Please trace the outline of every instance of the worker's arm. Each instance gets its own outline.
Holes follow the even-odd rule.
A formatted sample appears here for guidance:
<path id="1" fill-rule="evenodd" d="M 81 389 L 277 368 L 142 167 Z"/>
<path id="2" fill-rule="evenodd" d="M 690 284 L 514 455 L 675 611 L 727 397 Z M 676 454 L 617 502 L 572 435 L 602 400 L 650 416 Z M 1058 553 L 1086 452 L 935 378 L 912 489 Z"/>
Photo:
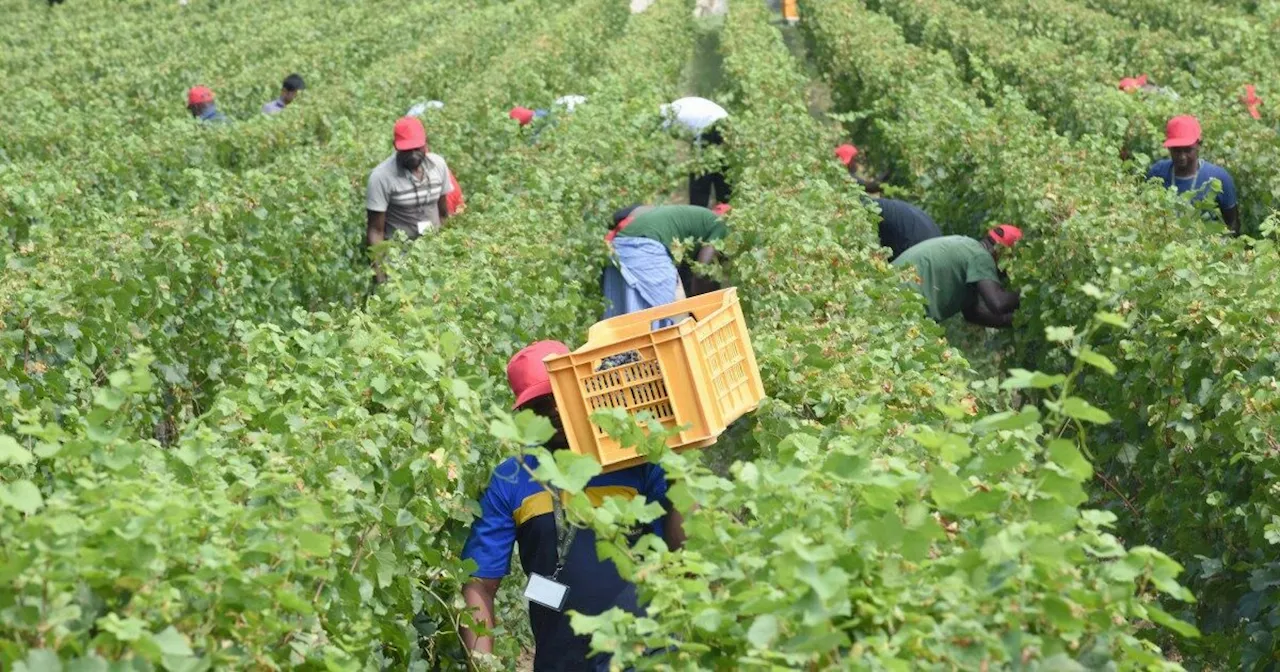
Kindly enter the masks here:
<path id="1" fill-rule="evenodd" d="M 484 626 L 487 631 L 494 627 L 494 601 L 501 583 L 501 579 L 490 579 L 474 578 L 464 585 L 462 591 L 467 608 L 471 610 L 476 622 Z M 483 653 L 493 653 L 493 637 L 488 635 L 480 636 L 469 628 L 463 627 L 462 632 L 464 644 L 468 650 Z"/>
<path id="2" fill-rule="evenodd" d="M 1004 313 L 994 313 L 980 296 L 973 306 L 962 311 L 967 322 L 981 326 L 993 328 L 1007 328 L 1012 326 L 1012 312 Z"/>
<path id="3" fill-rule="evenodd" d="M 442 196 L 437 201 L 437 209 L 441 226 L 443 226 L 445 221 L 449 218 L 446 196 Z"/>
<path id="4" fill-rule="evenodd" d="M 697 262 L 703 264 L 710 264 L 715 260 L 716 250 L 712 245 L 706 244 L 701 247 L 696 257 Z"/>
<path id="5" fill-rule="evenodd" d="M 687 538 L 683 526 L 684 519 L 679 510 L 672 506 L 664 517 L 664 538 L 667 544 L 668 548 L 674 551 L 682 548 Z"/>
<path id="6" fill-rule="evenodd" d="M 1239 215 L 1239 205 L 1222 210 L 1222 214 L 1224 222 L 1233 235 L 1237 236 L 1241 235 Z"/>
<path id="7" fill-rule="evenodd" d="M 367 231 L 366 233 L 367 243 L 370 249 L 384 241 L 386 236 L 386 212 L 367 211 Z M 378 283 L 385 281 L 385 273 L 378 262 L 374 260 L 373 265 L 375 273 L 375 279 Z"/>
<path id="8" fill-rule="evenodd" d="M 981 280 L 976 283 L 979 298 L 992 313 L 999 314 L 1011 313 L 1020 306 L 1020 295 L 1016 292 L 1011 292 L 1005 289 L 999 282 L 992 280 Z"/>

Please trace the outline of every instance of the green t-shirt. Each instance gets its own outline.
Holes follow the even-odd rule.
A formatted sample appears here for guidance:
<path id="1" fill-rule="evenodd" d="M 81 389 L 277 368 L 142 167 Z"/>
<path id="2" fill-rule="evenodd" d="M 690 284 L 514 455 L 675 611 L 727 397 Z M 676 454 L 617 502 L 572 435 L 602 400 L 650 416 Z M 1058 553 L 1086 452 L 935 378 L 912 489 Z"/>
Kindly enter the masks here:
<path id="1" fill-rule="evenodd" d="M 716 214 L 703 207 L 683 205 L 658 206 L 636 217 L 628 226 L 618 233 L 618 237 L 641 237 L 655 240 L 670 248 L 673 242 L 679 240 L 694 239 L 703 244 L 723 238 L 729 233 L 727 227 Z"/>
<path id="2" fill-rule="evenodd" d="M 892 262 L 895 267 L 910 264 L 915 267 L 921 281 L 919 290 L 928 299 L 928 315 L 939 322 L 975 305 L 977 300 L 976 283 L 982 280 L 999 281 L 998 270 L 994 259 L 982 243 L 970 237 L 953 235 L 929 239 L 912 246 Z"/>

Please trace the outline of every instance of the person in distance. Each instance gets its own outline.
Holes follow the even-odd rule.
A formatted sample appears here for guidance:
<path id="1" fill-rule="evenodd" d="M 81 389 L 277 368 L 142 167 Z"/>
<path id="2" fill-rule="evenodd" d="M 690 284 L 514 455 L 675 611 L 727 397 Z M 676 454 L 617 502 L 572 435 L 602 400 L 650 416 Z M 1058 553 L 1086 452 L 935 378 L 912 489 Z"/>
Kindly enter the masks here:
<path id="1" fill-rule="evenodd" d="M 305 89 L 305 83 L 302 77 L 298 73 L 294 73 L 285 78 L 282 84 L 280 96 L 276 99 L 263 105 L 261 110 L 264 115 L 273 115 L 282 111 L 295 100 L 299 92 Z"/>
<path id="2" fill-rule="evenodd" d="M 494 602 L 503 578 L 509 573 L 513 547 L 518 542 L 520 563 L 531 584 L 526 588 L 530 623 L 536 647 L 533 668 L 536 672 L 608 671 L 609 654 L 590 655 L 590 638 L 574 634 L 567 612 L 571 610 L 595 616 L 614 607 L 642 614 L 634 585 L 622 579 L 612 561 L 598 558 L 594 530 L 572 527 L 556 500 L 565 501 L 561 492 L 534 480 L 530 471 L 538 465 L 532 456 L 512 457 L 497 466 L 480 499 L 480 516 L 473 523 L 461 557 L 474 561 L 477 567 L 461 592 L 476 621 L 487 629 L 494 627 Z M 667 513 L 648 528 L 635 531 L 628 540 L 631 544 L 648 531 L 661 537 L 673 551 L 684 544 L 683 518 L 667 499 L 668 482 L 661 466 L 648 463 L 592 477 L 584 490 L 595 506 L 611 495 L 631 499 L 638 496 L 661 503 Z M 510 387 L 516 398 L 513 410 L 530 410 L 550 420 L 556 434 L 544 445 L 551 451 L 569 449 L 544 362 L 546 356 L 570 352 L 562 342 L 540 341 L 523 348 L 508 362 L 507 373 Z M 492 653 L 493 637 L 463 628 L 463 643 L 472 651 Z M 557 590 L 567 586 L 557 609 L 542 602 L 556 602 Z"/>
<path id="3" fill-rule="evenodd" d="M 860 151 L 855 145 L 846 143 L 839 146 L 835 149 L 836 156 L 847 168 L 850 176 L 861 185 L 870 195 L 878 195 L 882 190 L 882 186 L 891 176 L 891 170 L 887 170 L 878 177 L 869 180 L 858 175 L 859 165 L 857 161 Z"/>
<path id="4" fill-rule="evenodd" d="M 187 108 L 191 115 L 203 123 L 215 123 L 227 121 L 225 117 L 216 107 L 214 91 L 205 86 L 195 86 L 189 89 L 187 96 Z"/>
<path id="5" fill-rule="evenodd" d="M 1003 224 L 990 230 L 986 239 L 978 240 L 965 236 L 943 236 L 924 241 L 907 250 L 892 263 L 897 267 L 912 266 L 918 278 L 917 289 L 927 298 L 927 315 L 939 322 L 961 312 L 967 321 L 981 326 L 1003 328 L 1011 327 L 1013 314 L 1020 304 L 1020 294 L 1005 289 L 1001 283 L 997 260 L 1003 249 L 1011 248 L 1023 236 L 1019 227 Z"/>
<path id="6" fill-rule="evenodd" d="M 403 117 L 396 122 L 393 131 L 394 153 L 371 171 L 367 187 L 367 243 L 371 247 L 384 241 L 389 233 L 400 232 L 410 240 L 415 240 L 427 232 L 439 229 L 449 215 L 446 198 L 453 190 L 450 172 L 444 158 L 429 151 L 425 129 L 421 121 L 414 117 Z M 375 282 L 385 280 L 382 270 L 375 268 Z"/>
<path id="7" fill-rule="evenodd" d="M 1201 126 L 1196 117 L 1187 115 L 1173 117 L 1167 124 L 1164 146 L 1169 149 L 1170 158 L 1157 161 L 1148 170 L 1146 179 L 1160 179 L 1166 188 L 1174 187 L 1180 195 L 1192 191 L 1191 202 L 1196 203 L 1204 199 L 1210 192 L 1211 181 L 1217 179 L 1221 184 L 1221 190 L 1216 199 L 1223 222 L 1234 236 L 1240 235 L 1240 224 L 1237 194 L 1233 179 L 1224 168 L 1198 158 L 1202 137 Z"/>
<path id="8" fill-rule="evenodd" d="M 717 254 L 712 242 L 727 237 L 728 229 L 720 215 L 727 211 L 728 205 L 717 206 L 717 211 L 690 205 L 646 206 L 634 205 L 614 213 L 610 230 L 605 239 L 611 246 L 614 262 L 606 267 L 602 283 L 606 302 L 605 319 L 681 300 L 686 296 L 685 288 L 671 253 L 671 247 L 675 241 L 692 239 L 699 246 L 696 258 L 699 263 L 711 263 Z M 691 295 L 702 294 L 700 284 Z"/>
<path id="9" fill-rule="evenodd" d="M 686 97 L 661 106 L 660 113 L 663 118 L 663 129 L 670 129 L 674 126 L 691 135 L 696 149 L 700 151 L 703 146 L 720 146 L 724 144 L 723 132 L 729 115 L 724 108 L 710 100 L 699 97 Z M 730 203 L 733 189 L 724 176 L 726 166 L 722 165 L 707 172 L 689 175 L 689 205 L 707 207 L 714 194 L 715 204 Z"/>
<path id="10" fill-rule="evenodd" d="M 878 179 L 868 180 L 856 176 L 856 158 L 859 152 L 854 145 L 844 144 L 836 148 L 835 154 L 849 169 L 850 175 L 862 185 L 869 195 L 867 200 L 879 206 L 881 219 L 878 228 L 880 246 L 891 248 L 892 254 L 889 260 L 893 261 L 909 248 L 925 240 L 942 236 L 941 230 L 931 217 L 917 206 L 901 200 L 879 197 L 880 186 L 888 176 L 888 172 Z"/>

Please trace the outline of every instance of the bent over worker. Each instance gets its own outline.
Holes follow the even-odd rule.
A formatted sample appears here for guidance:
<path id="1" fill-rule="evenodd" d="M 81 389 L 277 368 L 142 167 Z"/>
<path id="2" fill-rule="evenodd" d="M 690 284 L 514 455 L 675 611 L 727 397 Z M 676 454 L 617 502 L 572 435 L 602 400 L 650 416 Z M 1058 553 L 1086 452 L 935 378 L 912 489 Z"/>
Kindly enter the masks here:
<path id="1" fill-rule="evenodd" d="M 449 216 L 445 197 L 453 191 L 449 170 L 443 157 L 428 151 L 426 131 L 420 120 L 413 117 L 403 117 L 396 122 L 393 132 L 395 153 L 372 170 L 368 180 L 366 204 L 367 210 L 367 243 L 371 247 L 384 241 L 389 232 L 400 232 L 410 240 L 415 240 L 428 231 L 438 229 Z M 377 280 L 381 281 L 382 275 L 379 269 Z"/>
<path id="2" fill-rule="evenodd" d="M 892 261 L 914 246 L 924 241 L 942 236 L 941 230 L 931 217 L 917 206 L 897 199 L 875 198 L 871 200 L 881 209 L 881 219 L 878 229 L 879 241 L 881 246 L 890 248 L 892 252 L 890 259 Z"/>
<path id="3" fill-rule="evenodd" d="M 1201 126 L 1196 117 L 1188 115 L 1173 117 L 1166 126 L 1166 140 L 1163 145 L 1169 149 L 1170 158 L 1157 161 L 1148 170 L 1147 179 L 1160 179 L 1166 188 L 1174 186 L 1179 194 L 1190 192 L 1192 204 L 1201 201 L 1209 194 L 1211 181 L 1215 179 L 1221 183 L 1221 190 L 1216 199 L 1223 222 L 1234 235 L 1240 235 L 1239 213 L 1236 189 L 1232 178 L 1225 168 L 1198 158 L 1202 135 Z"/>
<path id="4" fill-rule="evenodd" d="M 191 115 L 201 122 L 208 124 L 225 122 L 226 118 L 216 107 L 214 91 L 205 86 L 195 86 L 189 89 L 187 97 L 187 108 Z"/>
<path id="5" fill-rule="evenodd" d="M 278 98 L 263 105 L 261 109 L 262 114 L 270 116 L 281 112 L 294 101 L 299 93 L 306 88 L 303 78 L 297 72 L 287 76 L 282 82 L 280 94 Z"/>
<path id="6" fill-rule="evenodd" d="M 660 112 L 664 119 L 663 128 L 668 129 L 674 125 L 691 135 L 696 149 L 700 150 L 705 146 L 719 146 L 724 144 L 723 132 L 729 115 L 724 108 L 710 100 L 699 97 L 685 97 L 661 106 Z M 689 204 L 707 208 L 714 192 L 715 203 L 729 203 L 732 195 L 732 188 L 725 176 L 726 166 L 722 163 L 709 170 L 689 175 Z"/>
<path id="7" fill-rule="evenodd" d="M 1002 285 L 996 261 L 1001 249 L 1010 248 L 1023 236 L 1021 230 L 1014 226 L 1005 224 L 991 229 L 985 239 L 979 240 L 964 236 L 945 236 L 926 240 L 907 250 L 892 263 L 896 266 L 912 266 L 920 279 L 917 288 L 928 300 L 928 316 L 939 322 L 961 312 L 967 321 L 986 327 L 1003 328 L 1011 326 L 1013 314 L 1020 304 L 1020 294 L 1006 290 Z"/>
<path id="8" fill-rule="evenodd" d="M 633 206 L 615 213 L 610 231 L 606 238 L 611 244 L 614 263 L 607 267 L 602 281 L 606 302 L 605 318 L 612 317 L 674 302 L 685 298 L 684 288 L 670 250 L 674 241 L 691 239 L 699 246 L 696 258 L 699 263 L 711 263 L 717 253 L 712 243 L 727 236 L 728 228 L 715 212 L 701 207 L 684 205 L 654 206 Z"/>
<path id="9" fill-rule="evenodd" d="M 478 622 L 491 629 L 494 625 L 494 601 L 503 578 L 509 573 L 513 547 L 518 542 L 521 565 L 526 575 L 549 579 L 568 588 L 564 603 L 558 611 L 530 600 L 528 616 L 535 643 L 534 672 L 566 671 L 608 671 L 609 654 L 590 655 L 590 638 L 574 634 L 567 612 L 571 610 L 587 615 L 597 615 L 615 607 L 637 614 L 642 613 L 634 585 L 622 579 L 612 561 L 598 558 L 594 530 L 571 527 L 556 499 L 567 500 L 559 491 L 535 481 L 530 472 L 538 463 L 531 455 L 507 459 L 497 467 L 480 500 L 480 516 L 473 523 L 461 557 L 474 561 L 477 567 L 462 593 Z M 595 506 L 611 495 L 631 499 L 639 496 L 662 505 L 667 513 L 647 528 L 629 534 L 628 543 L 633 543 L 645 532 L 655 532 L 673 551 L 684 544 L 682 517 L 667 500 L 667 478 L 659 465 L 644 464 L 592 477 L 584 490 Z M 556 432 L 545 446 L 552 451 L 569 448 L 543 359 L 550 355 L 570 352 L 562 342 L 542 341 L 525 347 L 510 360 L 506 374 L 515 397 L 514 410 L 528 409 L 548 419 Z M 471 650 L 492 653 L 493 638 L 463 629 L 464 644 Z"/>

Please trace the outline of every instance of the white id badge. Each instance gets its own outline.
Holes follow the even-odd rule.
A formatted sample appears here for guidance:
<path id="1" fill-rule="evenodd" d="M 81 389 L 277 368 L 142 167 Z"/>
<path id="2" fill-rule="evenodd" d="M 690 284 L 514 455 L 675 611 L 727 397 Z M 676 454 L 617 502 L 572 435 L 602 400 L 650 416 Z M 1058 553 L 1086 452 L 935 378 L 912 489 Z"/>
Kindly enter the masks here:
<path id="1" fill-rule="evenodd" d="M 530 573 L 528 583 L 524 592 L 524 598 L 558 612 L 562 610 L 568 591 L 568 586 L 536 573 Z"/>
<path id="2" fill-rule="evenodd" d="M 424 220 L 422 221 L 418 221 L 416 224 L 417 231 L 419 236 L 424 235 L 429 231 L 432 230 L 432 223 L 428 220 Z"/>

